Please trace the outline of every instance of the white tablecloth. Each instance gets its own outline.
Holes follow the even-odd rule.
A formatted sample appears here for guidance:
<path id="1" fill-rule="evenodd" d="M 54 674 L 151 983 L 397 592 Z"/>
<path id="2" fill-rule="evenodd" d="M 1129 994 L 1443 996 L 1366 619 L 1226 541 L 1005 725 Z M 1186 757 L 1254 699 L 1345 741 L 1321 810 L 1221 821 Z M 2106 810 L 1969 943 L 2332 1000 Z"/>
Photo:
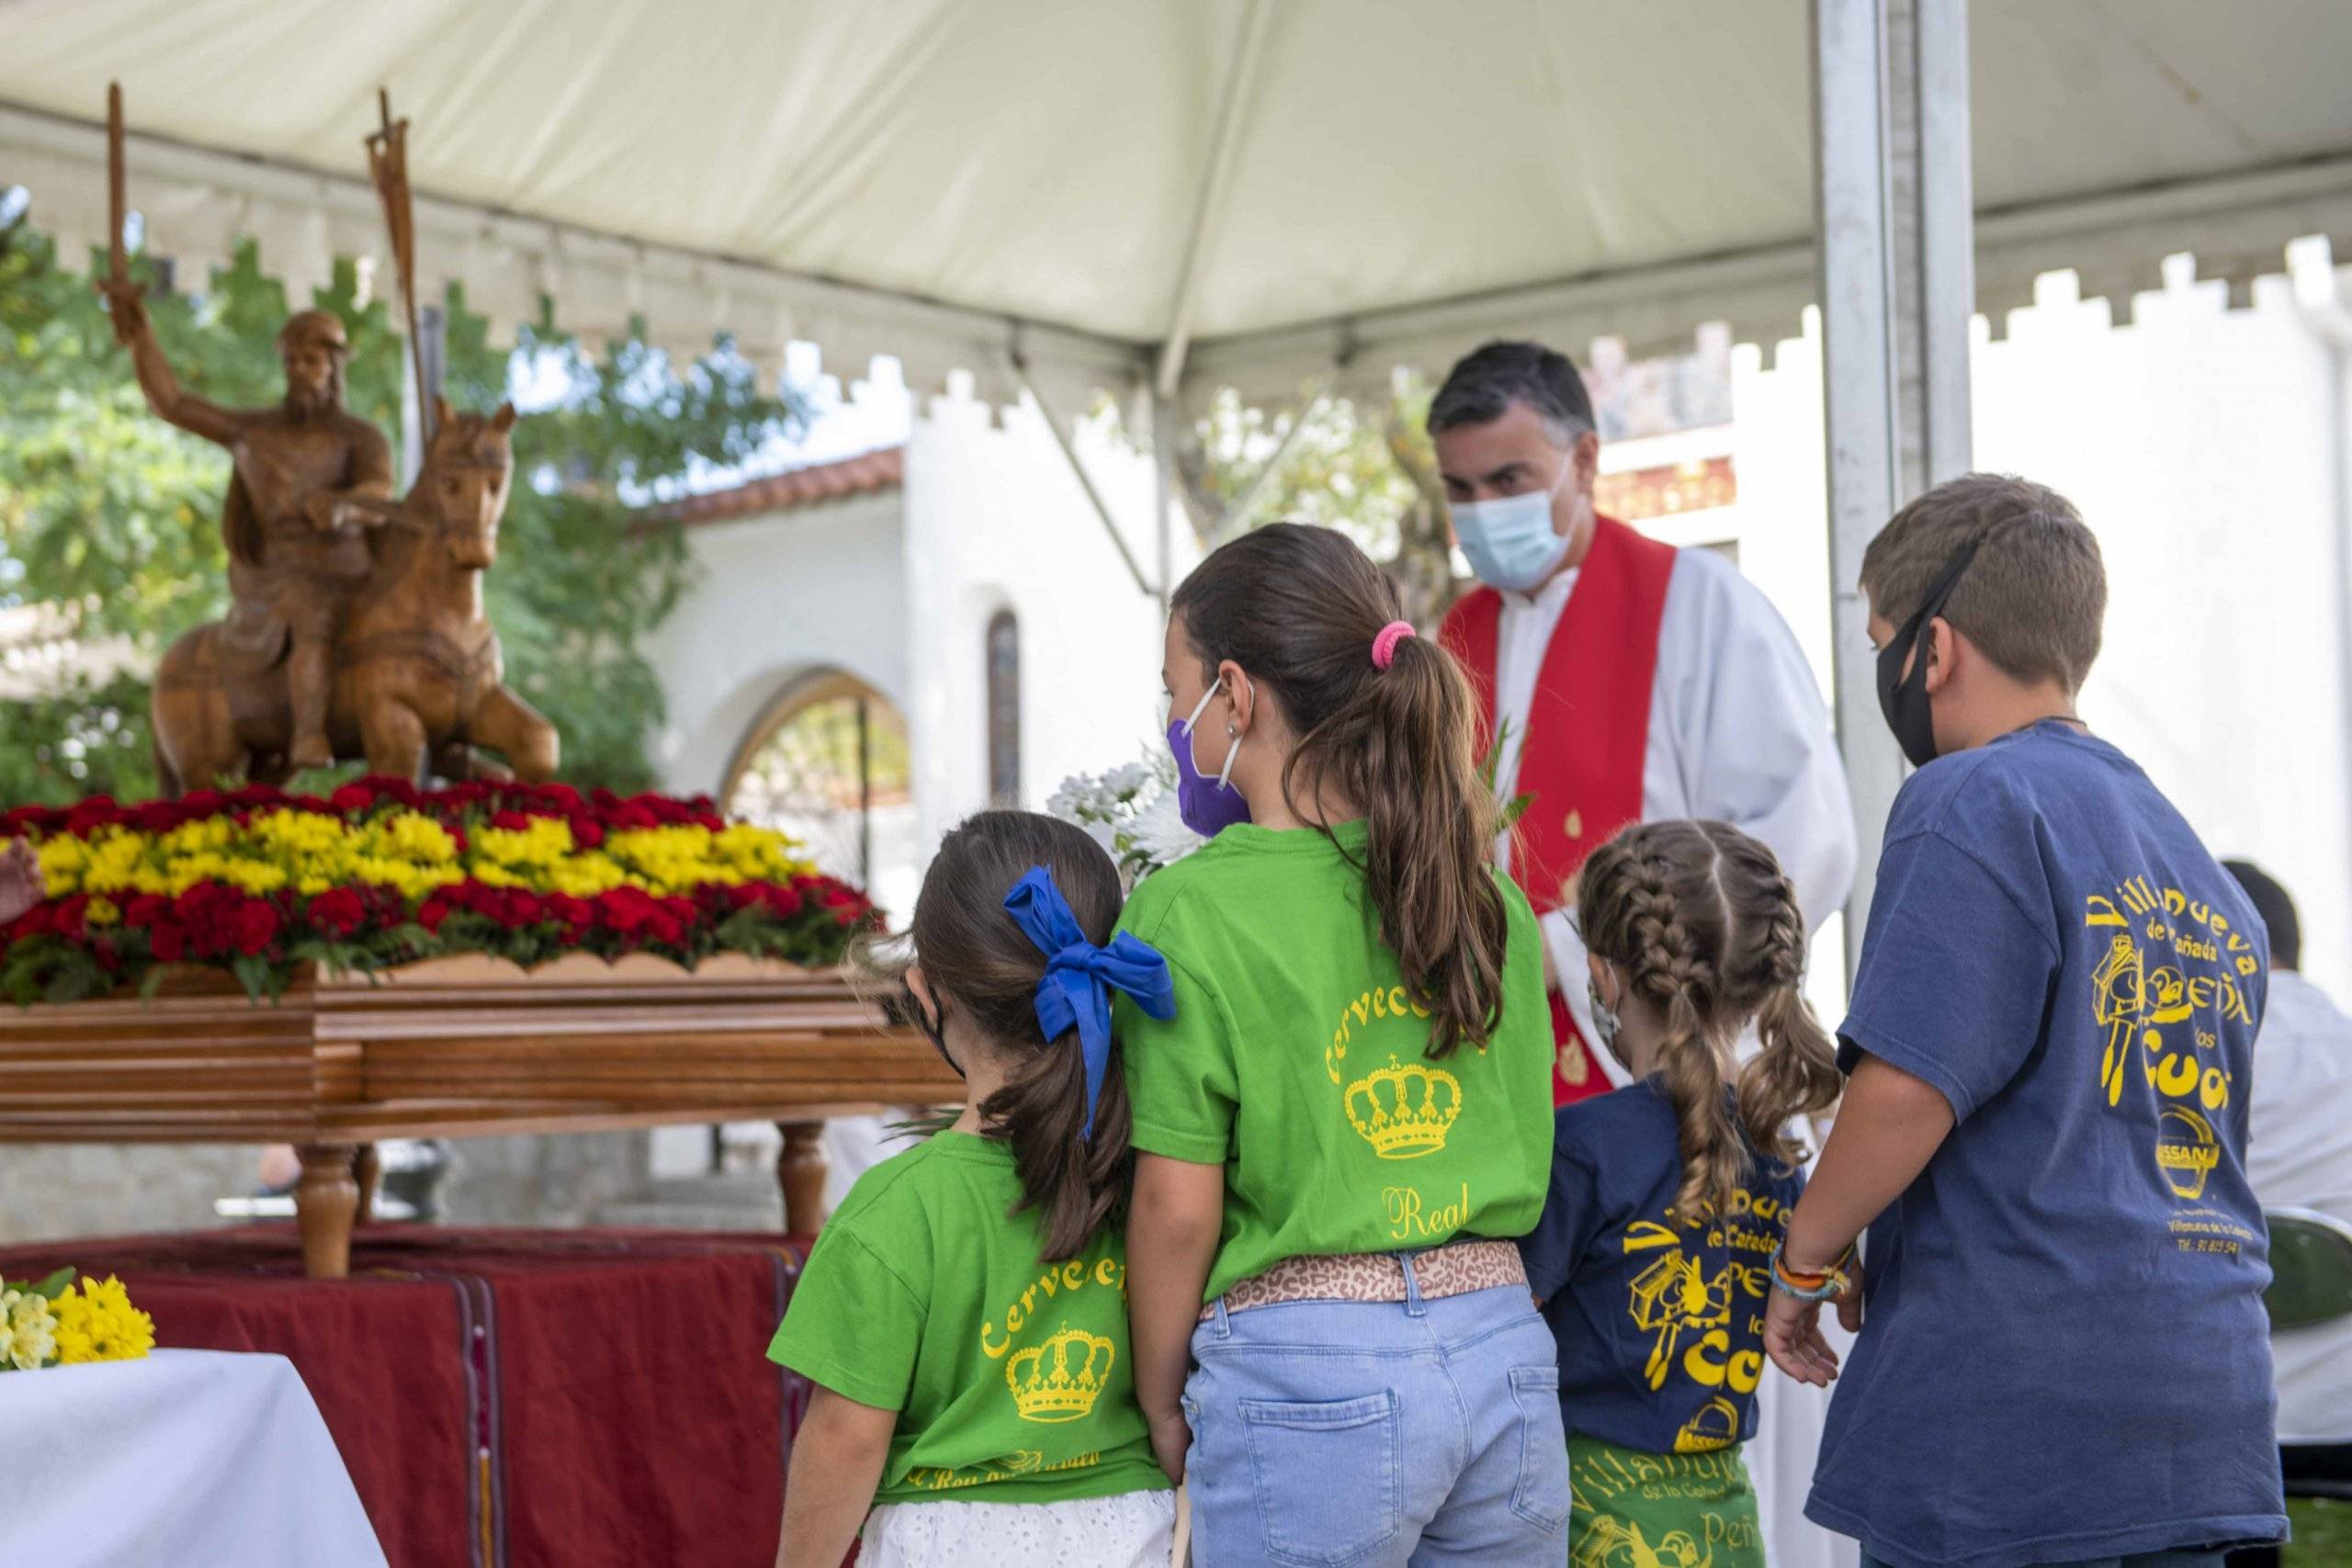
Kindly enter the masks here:
<path id="1" fill-rule="evenodd" d="M 52 1568 L 385 1568 L 385 1560 L 327 1427 L 292 1364 L 277 1355 L 162 1350 L 142 1360 L 0 1373 L 0 1554 Z"/>

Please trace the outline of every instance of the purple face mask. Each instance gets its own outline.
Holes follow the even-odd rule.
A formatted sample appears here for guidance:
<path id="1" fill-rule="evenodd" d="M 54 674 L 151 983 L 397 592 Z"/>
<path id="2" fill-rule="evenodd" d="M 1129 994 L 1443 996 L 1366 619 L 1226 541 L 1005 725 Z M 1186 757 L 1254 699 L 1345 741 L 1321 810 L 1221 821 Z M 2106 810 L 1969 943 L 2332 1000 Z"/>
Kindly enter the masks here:
<path id="1" fill-rule="evenodd" d="M 1212 838 L 1225 827 L 1251 819 L 1247 797 L 1230 785 L 1229 775 L 1238 745 L 1238 738 L 1232 740 L 1219 772 L 1214 779 L 1204 776 L 1195 765 L 1191 737 L 1199 718 L 1221 685 L 1221 677 L 1209 687 L 1188 718 L 1171 721 L 1166 734 L 1179 771 L 1179 815 L 1186 826 L 1205 838 Z"/>

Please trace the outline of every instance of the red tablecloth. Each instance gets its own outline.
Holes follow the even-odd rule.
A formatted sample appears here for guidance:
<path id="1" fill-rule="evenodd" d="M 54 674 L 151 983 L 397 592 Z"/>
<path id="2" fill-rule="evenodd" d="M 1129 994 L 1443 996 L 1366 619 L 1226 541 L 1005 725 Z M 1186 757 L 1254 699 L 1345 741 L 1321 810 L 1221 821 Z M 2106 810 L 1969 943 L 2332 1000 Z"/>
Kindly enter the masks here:
<path id="1" fill-rule="evenodd" d="M 81 1240 L 0 1249 L 0 1277 L 38 1277 L 64 1265 L 123 1278 L 165 1347 L 279 1352 L 295 1362 L 326 1421 L 393 1568 L 582 1568 L 693 1562 L 699 1568 L 765 1568 L 774 1562 L 788 1443 L 806 1404 L 807 1383 L 764 1358 L 807 1248 L 777 1237 L 655 1232 L 463 1230 L 384 1226 L 359 1233 L 347 1281 L 306 1280 L 290 1225 L 190 1235 Z"/>

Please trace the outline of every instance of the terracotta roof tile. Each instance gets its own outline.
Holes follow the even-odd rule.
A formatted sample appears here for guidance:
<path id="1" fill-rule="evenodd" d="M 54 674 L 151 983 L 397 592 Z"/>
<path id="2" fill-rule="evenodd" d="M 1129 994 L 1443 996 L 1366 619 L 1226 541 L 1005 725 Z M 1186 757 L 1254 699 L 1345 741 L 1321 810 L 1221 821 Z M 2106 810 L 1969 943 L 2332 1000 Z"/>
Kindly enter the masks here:
<path id="1" fill-rule="evenodd" d="M 727 521 L 901 488 L 903 481 L 903 446 L 892 446 L 827 463 L 813 465 L 758 479 L 730 488 L 691 495 L 648 510 L 649 517 L 677 521 L 685 525 Z"/>

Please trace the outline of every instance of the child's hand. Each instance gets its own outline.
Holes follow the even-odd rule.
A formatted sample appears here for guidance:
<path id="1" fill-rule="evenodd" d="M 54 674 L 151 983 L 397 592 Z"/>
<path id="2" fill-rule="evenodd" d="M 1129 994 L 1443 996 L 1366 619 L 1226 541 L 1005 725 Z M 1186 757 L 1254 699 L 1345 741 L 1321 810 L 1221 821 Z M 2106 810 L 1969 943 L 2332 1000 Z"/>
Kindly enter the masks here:
<path id="1" fill-rule="evenodd" d="M 29 841 L 20 837 L 10 841 L 5 853 L 0 853 L 0 924 L 10 922 L 44 899 L 46 891 L 39 860 Z"/>
<path id="2" fill-rule="evenodd" d="M 1792 1379 L 1815 1386 L 1827 1386 L 1838 1375 L 1838 1358 L 1819 1330 L 1819 1303 L 1804 1302 L 1775 1290 L 1768 1300 L 1763 1335 L 1764 1346 L 1773 1363 Z"/>
<path id="3" fill-rule="evenodd" d="M 1819 1329 L 1820 1303 L 1803 1301 L 1776 1288 L 1769 1292 L 1763 1333 L 1765 1348 L 1775 1365 L 1797 1382 L 1826 1387 L 1838 1376 L 1838 1358 Z M 1837 1302 L 1839 1323 L 1849 1332 L 1859 1332 L 1861 1323 L 1860 1267 L 1857 1258 L 1845 1265 L 1854 1282 Z"/>
<path id="4" fill-rule="evenodd" d="M 1181 1485 L 1184 1478 L 1186 1458 L 1191 1442 L 1191 1432 L 1181 1410 L 1161 1417 L 1148 1418 L 1150 1442 L 1156 1458 L 1172 1483 Z"/>

